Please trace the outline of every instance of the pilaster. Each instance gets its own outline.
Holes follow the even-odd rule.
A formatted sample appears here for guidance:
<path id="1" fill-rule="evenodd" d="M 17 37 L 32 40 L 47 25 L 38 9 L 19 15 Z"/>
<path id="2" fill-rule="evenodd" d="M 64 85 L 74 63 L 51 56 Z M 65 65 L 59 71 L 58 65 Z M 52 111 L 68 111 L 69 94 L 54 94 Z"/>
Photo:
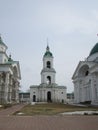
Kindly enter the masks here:
<path id="1" fill-rule="evenodd" d="M 8 103 L 8 98 L 9 86 L 9 73 L 8 71 L 5 75 L 5 95 L 4 93 L 5 97 L 4 96 L 5 99 L 5 103 Z"/>

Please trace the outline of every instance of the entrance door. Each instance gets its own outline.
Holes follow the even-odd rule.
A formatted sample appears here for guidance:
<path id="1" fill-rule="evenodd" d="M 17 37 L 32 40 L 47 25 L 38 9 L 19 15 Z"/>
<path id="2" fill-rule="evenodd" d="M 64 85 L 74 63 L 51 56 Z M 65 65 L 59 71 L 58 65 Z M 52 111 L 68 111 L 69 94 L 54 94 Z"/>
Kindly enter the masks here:
<path id="1" fill-rule="evenodd" d="M 33 95 L 33 102 L 36 102 L 36 95 Z"/>
<path id="2" fill-rule="evenodd" d="M 49 90 L 47 93 L 47 102 L 52 102 L 51 97 L 51 92 Z"/>

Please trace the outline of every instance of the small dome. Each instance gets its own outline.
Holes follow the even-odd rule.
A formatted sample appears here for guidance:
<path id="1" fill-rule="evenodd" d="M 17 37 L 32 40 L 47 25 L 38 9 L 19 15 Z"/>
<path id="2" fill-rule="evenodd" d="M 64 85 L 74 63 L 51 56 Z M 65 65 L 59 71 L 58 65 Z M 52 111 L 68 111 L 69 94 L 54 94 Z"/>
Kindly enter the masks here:
<path id="1" fill-rule="evenodd" d="M 94 55 L 92 54 L 98 53 L 98 43 L 96 43 L 94 47 L 92 49 L 89 56 Z"/>
<path id="2" fill-rule="evenodd" d="M 52 53 L 49 51 L 45 53 L 44 56 L 45 58 L 45 56 L 52 57 Z"/>
<path id="3" fill-rule="evenodd" d="M 48 45 L 47 44 L 45 55 L 44 53 L 44 57 L 53 57 L 52 52 L 51 54 L 50 49 Z"/>

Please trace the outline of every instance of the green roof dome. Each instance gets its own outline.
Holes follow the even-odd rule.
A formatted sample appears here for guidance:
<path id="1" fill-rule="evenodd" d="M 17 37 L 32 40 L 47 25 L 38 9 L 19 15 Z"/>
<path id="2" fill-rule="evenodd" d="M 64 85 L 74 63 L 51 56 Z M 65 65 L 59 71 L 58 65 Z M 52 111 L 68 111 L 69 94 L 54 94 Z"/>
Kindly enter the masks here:
<path id="1" fill-rule="evenodd" d="M 96 43 L 94 47 L 92 49 L 90 53 L 90 56 L 96 53 L 98 53 L 98 43 Z"/>
<path id="2" fill-rule="evenodd" d="M 43 55 L 46 56 L 47 56 L 51 57 L 52 55 L 52 53 L 51 52 L 47 52 Z"/>
<path id="3" fill-rule="evenodd" d="M 47 44 L 46 53 L 45 51 L 44 57 L 53 57 L 52 52 L 51 54 L 50 49 L 48 45 Z"/>

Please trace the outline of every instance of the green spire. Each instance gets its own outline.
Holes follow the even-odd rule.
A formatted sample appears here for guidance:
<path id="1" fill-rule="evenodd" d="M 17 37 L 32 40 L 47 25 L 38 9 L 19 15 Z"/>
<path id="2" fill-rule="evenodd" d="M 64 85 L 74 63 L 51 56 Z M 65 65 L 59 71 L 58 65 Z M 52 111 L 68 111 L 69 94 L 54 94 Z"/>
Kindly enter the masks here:
<path id="1" fill-rule="evenodd" d="M 46 51 L 50 51 L 48 39 L 47 37 L 47 44 Z"/>
<path id="2" fill-rule="evenodd" d="M 50 49 L 48 45 L 47 44 L 46 51 L 50 51 Z"/>
<path id="3" fill-rule="evenodd" d="M 44 55 L 44 57 L 53 57 L 52 53 L 50 51 L 49 45 L 47 43 L 46 51 Z"/>

